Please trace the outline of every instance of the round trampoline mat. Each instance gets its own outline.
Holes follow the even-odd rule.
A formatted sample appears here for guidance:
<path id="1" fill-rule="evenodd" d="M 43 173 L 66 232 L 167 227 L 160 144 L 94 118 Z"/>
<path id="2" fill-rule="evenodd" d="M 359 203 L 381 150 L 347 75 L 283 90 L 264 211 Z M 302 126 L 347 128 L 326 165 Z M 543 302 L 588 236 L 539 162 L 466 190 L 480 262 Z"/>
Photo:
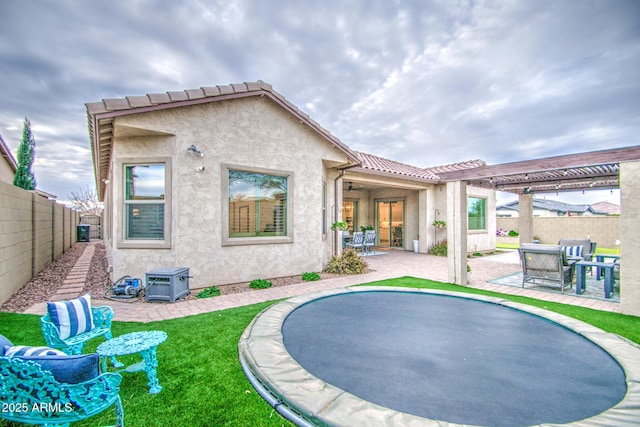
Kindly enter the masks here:
<path id="1" fill-rule="evenodd" d="M 351 425 L 381 424 L 386 425 L 402 424 L 410 420 L 435 420 L 458 424 L 497 427 L 576 423 L 615 415 L 616 426 L 635 411 L 625 411 L 625 402 L 638 401 L 637 393 L 628 393 L 630 376 L 638 375 L 639 348 L 589 325 L 548 311 L 503 300 L 452 293 L 392 288 L 384 287 L 333 291 L 301 297 L 277 304 L 255 318 L 240 342 L 241 360 L 248 375 L 256 378 L 263 388 L 286 404 L 292 413 L 300 412 L 299 423 Z M 251 337 L 258 329 L 261 343 L 258 347 L 251 346 Z M 275 355 L 275 359 L 267 360 L 256 352 Z M 277 328 L 275 340 L 269 339 L 273 328 Z M 615 351 L 605 350 L 612 343 Z M 634 416 L 640 415 L 637 405 Z"/>

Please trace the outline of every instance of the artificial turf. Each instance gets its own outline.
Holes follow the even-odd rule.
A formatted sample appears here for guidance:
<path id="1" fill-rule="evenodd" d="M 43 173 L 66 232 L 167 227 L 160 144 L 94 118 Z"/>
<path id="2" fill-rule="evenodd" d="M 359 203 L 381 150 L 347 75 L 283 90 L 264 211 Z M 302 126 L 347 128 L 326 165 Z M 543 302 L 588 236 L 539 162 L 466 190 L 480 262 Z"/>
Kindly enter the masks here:
<path id="1" fill-rule="evenodd" d="M 114 322 L 112 329 L 114 336 L 141 330 L 164 330 L 168 335 L 168 340 L 157 347 L 158 377 L 163 389 L 158 395 L 149 395 L 144 372 L 130 374 L 124 373 L 120 393 L 124 406 L 126 426 L 275 426 L 292 425 L 273 410 L 250 385 L 241 368 L 238 359 L 238 341 L 243 331 L 258 313 L 275 302 L 271 301 L 249 306 L 151 323 Z M 380 286 L 394 286 L 435 289 L 490 295 L 540 307 L 582 320 L 606 331 L 618 334 L 640 344 L 640 317 L 607 312 L 492 292 L 412 277 L 402 277 L 365 284 Z M 0 332 L 15 344 L 30 345 L 44 345 L 38 316 L 3 312 L 0 316 Z M 77 425 L 82 426 L 114 424 L 114 411 L 107 411 Z M 119 358 L 127 364 L 140 360 L 135 355 Z M 90 352 L 102 341 L 98 339 L 89 343 L 85 351 Z M 12 424 L 0 420 L 0 426 L 4 427 Z"/>

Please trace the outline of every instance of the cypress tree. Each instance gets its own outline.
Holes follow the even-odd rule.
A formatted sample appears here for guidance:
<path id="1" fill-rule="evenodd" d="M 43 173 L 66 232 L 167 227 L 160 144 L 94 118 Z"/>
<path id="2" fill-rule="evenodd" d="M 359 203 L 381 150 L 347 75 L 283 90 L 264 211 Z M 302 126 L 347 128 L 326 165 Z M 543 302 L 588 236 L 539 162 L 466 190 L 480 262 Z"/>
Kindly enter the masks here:
<path id="1" fill-rule="evenodd" d="M 35 146 L 36 144 L 31 131 L 30 121 L 25 117 L 22 135 L 22 139 L 18 151 L 17 159 L 18 167 L 14 179 L 14 185 L 27 190 L 34 190 L 36 186 L 36 182 L 35 177 L 32 171 L 32 166 L 35 154 Z"/>

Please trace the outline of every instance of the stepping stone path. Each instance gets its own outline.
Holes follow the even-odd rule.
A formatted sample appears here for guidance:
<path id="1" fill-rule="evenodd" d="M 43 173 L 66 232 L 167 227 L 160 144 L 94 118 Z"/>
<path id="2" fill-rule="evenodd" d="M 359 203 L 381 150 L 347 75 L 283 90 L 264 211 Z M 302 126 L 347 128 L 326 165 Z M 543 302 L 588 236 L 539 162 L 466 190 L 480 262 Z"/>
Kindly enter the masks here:
<path id="1" fill-rule="evenodd" d="M 77 260 L 75 264 L 72 268 L 63 282 L 62 286 L 58 289 L 57 293 L 50 298 L 50 301 L 56 301 L 67 300 L 76 298 L 82 294 L 87 278 L 88 273 L 90 269 L 92 258 L 95 252 L 95 246 L 90 244 L 85 246 L 83 253 Z"/>

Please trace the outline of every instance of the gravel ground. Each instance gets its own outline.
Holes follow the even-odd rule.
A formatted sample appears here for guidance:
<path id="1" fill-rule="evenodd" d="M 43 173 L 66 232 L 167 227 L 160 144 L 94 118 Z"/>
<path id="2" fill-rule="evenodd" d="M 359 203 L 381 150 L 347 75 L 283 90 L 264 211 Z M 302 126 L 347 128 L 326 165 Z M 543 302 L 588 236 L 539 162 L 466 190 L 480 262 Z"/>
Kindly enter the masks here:
<path id="1" fill-rule="evenodd" d="M 74 265 L 76 261 L 82 254 L 85 246 L 76 244 L 70 248 L 24 285 L 18 292 L 13 295 L 0 307 L 0 311 L 21 312 L 25 310 L 36 303 L 45 301 L 55 294 Z"/>
<path id="2" fill-rule="evenodd" d="M 22 312 L 36 303 L 44 302 L 54 295 L 65 279 L 77 260 L 82 254 L 86 244 L 82 243 L 76 243 L 62 255 L 52 262 L 26 284 L 0 307 L 0 311 L 17 312 Z M 91 264 L 83 293 L 89 293 L 96 298 L 103 298 L 106 292 L 110 289 L 111 281 L 103 266 L 103 260 L 106 256 L 104 244 L 100 242 L 95 244 L 95 251 L 91 261 Z M 256 291 L 248 286 L 250 282 L 238 283 L 218 286 L 221 295 Z M 289 285 L 303 282 L 301 276 L 290 276 L 270 279 L 273 287 Z M 181 298 L 179 302 L 191 299 L 202 289 L 192 289 L 190 295 Z M 337 277 L 337 274 L 319 273 L 322 279 Z"/>

